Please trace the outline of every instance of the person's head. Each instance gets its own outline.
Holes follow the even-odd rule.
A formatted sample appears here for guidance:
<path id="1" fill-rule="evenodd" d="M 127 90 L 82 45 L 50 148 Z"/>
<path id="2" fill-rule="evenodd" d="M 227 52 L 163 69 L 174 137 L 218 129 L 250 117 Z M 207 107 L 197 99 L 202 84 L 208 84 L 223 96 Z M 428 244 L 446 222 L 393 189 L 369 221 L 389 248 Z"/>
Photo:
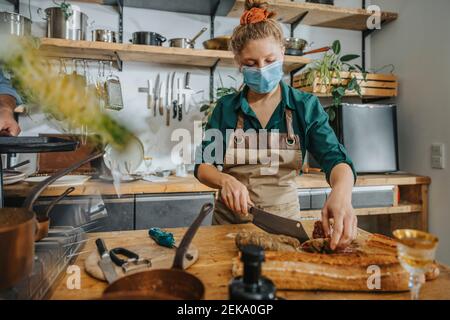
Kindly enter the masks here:
<path id="1" fill-rule="evenodd" d="M 260 93 L 267 93 L 272 91 L 282 78 L 282 66 L 284 59 L 284 36 L 280 25 L 277 21 L 273 19 L 274 13 L 267 10 L 267 3 L 256 0 L 246 0 L 245 5 L 245 11 L 242 16 L 240 21 L 240 25 L 235 28 L 231 40 L 231 48 L 235 56 L 236 61 L 244 75 L 244 82 L 254 91 Z"/>
<path id="2" fill-rule="evenodd" d="M 244 66 L 262 68 L 276 61 L 283 61 L 284 57 L 284 36 L 280 24 L 273 18 L 276 13 L 268 11 L 268 6 L 266 2 L 255 0 L 246 0 L 245 5 L 245 11 L 242 16 L 240 21 L 240 25 L 235 28 L 231 40 L 231 48 L 235 56 L 236 61 L 240 67 Z"/>

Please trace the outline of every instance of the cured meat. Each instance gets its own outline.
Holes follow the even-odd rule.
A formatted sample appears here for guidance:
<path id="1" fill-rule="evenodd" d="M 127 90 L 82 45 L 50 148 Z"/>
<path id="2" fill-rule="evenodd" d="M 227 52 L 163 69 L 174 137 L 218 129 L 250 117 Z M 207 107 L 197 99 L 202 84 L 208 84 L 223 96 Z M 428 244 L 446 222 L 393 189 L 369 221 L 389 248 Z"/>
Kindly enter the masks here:
<path id="1" fill-rule="evenodd" d="M 272 251 L 281 251 L 292 252 L 300 250 L 301 246 L 299 240 L 288 236 L 280 235 L 276 235 L 260 232 L 248 232 L 242 231 L 237 234 L 235 240 L 236 246 L 239 248 L 246 245 L 256 245 L 261 247 L 265 250 Z"/>
<path id="2" fill-rule="evenodd" d="M 326 238 L 325 231 L 324 232 L 322 221 L 316 221 L 314 225 L 314 229 L 312 234 L 312 238 L 315 239 L 321 239 Z"/>

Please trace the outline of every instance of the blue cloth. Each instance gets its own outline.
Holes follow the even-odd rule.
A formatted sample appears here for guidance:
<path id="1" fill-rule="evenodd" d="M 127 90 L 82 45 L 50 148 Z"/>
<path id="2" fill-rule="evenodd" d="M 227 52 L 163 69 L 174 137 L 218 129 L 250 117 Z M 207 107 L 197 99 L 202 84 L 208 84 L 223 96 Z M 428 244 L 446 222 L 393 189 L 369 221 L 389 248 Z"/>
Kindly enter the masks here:
<path id="1" fill-rule="evenodd" d="M 16 105 L 18 106 L 22 104 L 23 104 L 22 98 L 20 96 L 14 88 L 12 88 L 10 81 L 5 77 L 0 67 L 0 95 L 9 95 L 15 98 L 16 100 Z"/>

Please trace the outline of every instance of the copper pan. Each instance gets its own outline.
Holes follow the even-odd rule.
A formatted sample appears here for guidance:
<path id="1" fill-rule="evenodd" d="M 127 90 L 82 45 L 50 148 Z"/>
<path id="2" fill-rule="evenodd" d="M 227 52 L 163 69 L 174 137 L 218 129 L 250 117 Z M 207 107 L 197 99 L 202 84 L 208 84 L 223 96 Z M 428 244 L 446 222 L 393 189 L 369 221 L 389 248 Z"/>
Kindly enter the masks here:
<path id="1" fill-rule="evenodd" d="M 201 280 L 183 269 L 183 259 L 194 236 L 204 218 L 212 211 L 213 207 L 212 203 L 207 203 L 202 208 L 197 218 L 188 229 L 181 242 L 176 252 L 172 268 L 145 271 L 136 273 L 120 278 L 108 286 L 103 293 L 103 299 L 118 299 L 123 300 L 136 299 L 140 300 L 144 299 L 153 300 L 174 300 L 178 299 L 189 300 L 199 300 L 204 298 L 205 288 Z"/>
<path id="2" fill-rule="evenodd" d="M 34 242 L 45 238 L 48 234 L 49 221 L 47 214 L 42 217 L 38 217 L 33 210 L 34 203 L 41 193 L 53 182 L 88 162 L 101 157 L 104 153 L 96 153 L 73 165 L 68 168 L 59 170 L 58 172 L 36 185 L 25 200 L 22 208 L 0 208 L 0 290 L 12 287 L 13 286 L 31 273 L 32 269 L 34 254 Z M 49 211 L 56 202 L 73 190 L 69 188 L 48 207 Z"/>

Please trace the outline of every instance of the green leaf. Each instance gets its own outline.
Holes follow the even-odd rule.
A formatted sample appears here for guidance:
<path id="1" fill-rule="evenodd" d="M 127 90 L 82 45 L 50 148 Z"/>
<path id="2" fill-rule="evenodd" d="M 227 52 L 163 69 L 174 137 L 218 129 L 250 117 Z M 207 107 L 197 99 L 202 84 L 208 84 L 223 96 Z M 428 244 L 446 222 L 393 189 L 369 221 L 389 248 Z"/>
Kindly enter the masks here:
<path id="1" fill-rule="evenodd" d="M 357 78 L 353 77 L 349 82 L 347 86 L 348 90 L 355 90 L 357 83 Z"/>
<path id="2" fill-rule="evenodd" d="M 366 71 L 359 65 L 355 64 L 355 66 L 360 72 L 364 73 Z"/>
<path id="3" fill-rule="evenodd" d="M 349 55 L 345 55 L 340 58 L 341 63 L 342 62 L 346 62 L 354 60 L 360 57 L 360 55 L 354 54 L 347 54 Z"/>
<path id="4" fill-rule="evenodd" d="M 334 54 L 339 55 L 341 51 L 341 44 L 339 40 L 335 40 L 332 45 L 332 49 L 334 53 Z"/>
<path id="5" fill-rule="evenodd" d="M 345 96 L 345 91 L 346 91 L 344 87 L 339 87 L 335 89 L 335 90 L 339 96 Z"/>

